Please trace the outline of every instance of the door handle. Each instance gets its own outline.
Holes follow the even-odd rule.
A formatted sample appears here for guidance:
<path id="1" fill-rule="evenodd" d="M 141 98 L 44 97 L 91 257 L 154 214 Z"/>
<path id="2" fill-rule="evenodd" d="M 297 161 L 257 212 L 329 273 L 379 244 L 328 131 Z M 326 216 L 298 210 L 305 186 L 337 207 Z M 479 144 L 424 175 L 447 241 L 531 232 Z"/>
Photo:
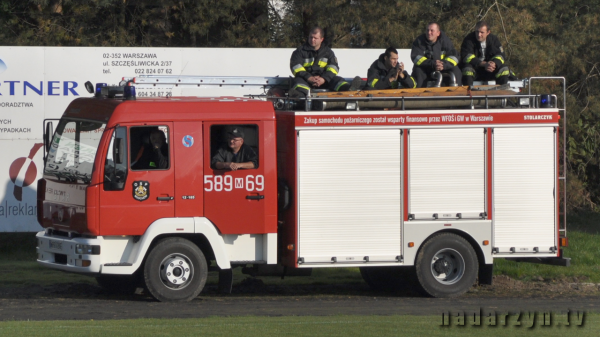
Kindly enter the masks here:
<path id="1" fill-rule="evenodd" d="M 174 197 L 172 196 L 168 197 L 157 197 L 157 200 L 160 201 L 169 201 L 174 199 Z"/>
<path id="2" fill-rule="evenodd" d="M 264 199 L 264 195 L 248 195 L 247 194 L 246 199 L 255 200 L 259 200 Z"/>

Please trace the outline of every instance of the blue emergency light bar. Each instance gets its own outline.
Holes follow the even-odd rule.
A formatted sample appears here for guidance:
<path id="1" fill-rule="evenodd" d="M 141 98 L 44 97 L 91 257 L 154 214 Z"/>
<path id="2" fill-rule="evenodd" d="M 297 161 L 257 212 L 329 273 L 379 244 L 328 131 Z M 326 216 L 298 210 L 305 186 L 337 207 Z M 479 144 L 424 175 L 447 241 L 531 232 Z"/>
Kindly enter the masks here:
<path id="1" fill-rule="evenodd" d="M 96 97 L 100 97 L 102 92 L 102 88 L 105 87 L 107 87 L 107 83 L 96 83 L 95 90 L 95 95 Z"/>
<path id="2" fill-rule="evenodd" d="M 128 85 L 124 87 L 124 98 L 127 100 L 135 100 L 136 98 L 136 91 L 135 86 Z"/>

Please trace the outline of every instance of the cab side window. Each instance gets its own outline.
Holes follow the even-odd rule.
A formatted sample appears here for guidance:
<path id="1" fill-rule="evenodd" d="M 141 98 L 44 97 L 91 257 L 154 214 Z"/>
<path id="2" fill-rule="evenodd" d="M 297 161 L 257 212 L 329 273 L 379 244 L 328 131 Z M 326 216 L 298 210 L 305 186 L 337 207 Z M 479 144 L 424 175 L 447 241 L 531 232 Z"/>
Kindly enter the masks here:
<path id="1" fill-rule="evenodd" d="M 116 127 L 112 134 L 109 148 L 106 155 L 104 171 L 104 190 L 111 191 L 119 191 L 124 189 L 124 185 L 127 178 L 127 131 L 125 127 Z"/>
<path id="2" fill-rule="evenodd" d="M 169 168 L 170 164 L 170 157 L 168 139 L 168 127 L 163 125 L 155 125 L 157 126 L 130 127 L 130 142 L 131 146 L 130 161 L 132 170 L 164 170 Z"/>
<path id="3" fill-rule="evenodd" d="M 248 125 L 213 125 L 210 130 L 211 148 L 211 168 L 217 170 L 257 169 L 259 165 L 258 156 L 259 152 L 258 141 L 258 126 L 250 124 Z"/>

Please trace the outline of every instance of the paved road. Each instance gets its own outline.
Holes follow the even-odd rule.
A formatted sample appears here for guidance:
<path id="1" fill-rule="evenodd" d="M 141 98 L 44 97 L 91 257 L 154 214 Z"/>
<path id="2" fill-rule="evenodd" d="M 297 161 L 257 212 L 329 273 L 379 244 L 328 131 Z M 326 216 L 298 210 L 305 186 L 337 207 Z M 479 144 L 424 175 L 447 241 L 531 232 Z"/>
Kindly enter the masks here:
<path id="1" fill-rule="evenodd" d="M 592 294 L 580 293 L 546 294 L 542 291 L 518 291 L 511 293 L 482 290 L 471 292 L 458 299 L 439 299 L 423 297 L 410 291 L 396 294 L 373 293 L 363 284 L 282 287 L 254 286 L 237 288 L 232 295 L 218 295 L 215 287 L 206 289 L 206 294 L 188 303 L 160 303 L 143 294 L 124 296 L 110 295 L 94 284 L 64 284 L 47 287 L 36 286 L 26 288 L 0 288 L 0 320 L 89 320 L 151 318 L 192 318 L 212 316 L 260 315 L 277 316 L 300 315 L 336 315 L 340 314 L 359 315 L 440 315 L 444 312 L 494 312 L 498 313 L 539 312 L 550 311 L 557 313 L 570 311 L 600 312 L 600 297 L 596 292 Z"/>

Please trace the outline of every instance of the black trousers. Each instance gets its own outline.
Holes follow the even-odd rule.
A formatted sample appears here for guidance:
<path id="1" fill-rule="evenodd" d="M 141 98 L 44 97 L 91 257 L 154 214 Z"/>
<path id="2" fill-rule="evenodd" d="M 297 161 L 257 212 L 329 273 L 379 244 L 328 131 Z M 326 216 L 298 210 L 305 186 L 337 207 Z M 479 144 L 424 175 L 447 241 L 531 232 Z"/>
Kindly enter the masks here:
<path id="1" fill-rule="evenodd" d="M 434 71 L 427 72 L 422 68 L 417 66 L 413 66 L 412 74 L 411 75 L 416 81 L 417 88 L 422 88 L 427 86 L 427 80 L 435 80 L 430 76 Z M 457 66 L 447 70 L 442 70 L 442 74 L 450 72 L 453 73 L 456 79 L 456 83 L 460 86 L 462 79 L 462 75 L 460 70 Z"/>
<path id="2" fill-rule="evenodd" d="M 462 66 L 462 78 L 463 84 L 468 86 L 472 86 L 474 81 L 495 81 L 499 85 L 506 84 L 508 81 L 510 72 L 508 66 L 503 66 L 496 69 L 493 73 L 488 72 L 483 68 L 479 67 L 475 71 L 470 65 Z"/>
<path id="3" fill-rule="evenodd" d="M 350 85 L 349 83 L 345 81 L 342 77 L 336 76 L 330 82 L 326 82 L 318 89 L 327 89 L 331 91 L 342 91 L 347 90 Z M 313 89 L 310 84 L 300 77 L 294 77 L 292 84 L 292 88 L 303 93 L 305 95 L 307 95 L 310 89 Z"/>

